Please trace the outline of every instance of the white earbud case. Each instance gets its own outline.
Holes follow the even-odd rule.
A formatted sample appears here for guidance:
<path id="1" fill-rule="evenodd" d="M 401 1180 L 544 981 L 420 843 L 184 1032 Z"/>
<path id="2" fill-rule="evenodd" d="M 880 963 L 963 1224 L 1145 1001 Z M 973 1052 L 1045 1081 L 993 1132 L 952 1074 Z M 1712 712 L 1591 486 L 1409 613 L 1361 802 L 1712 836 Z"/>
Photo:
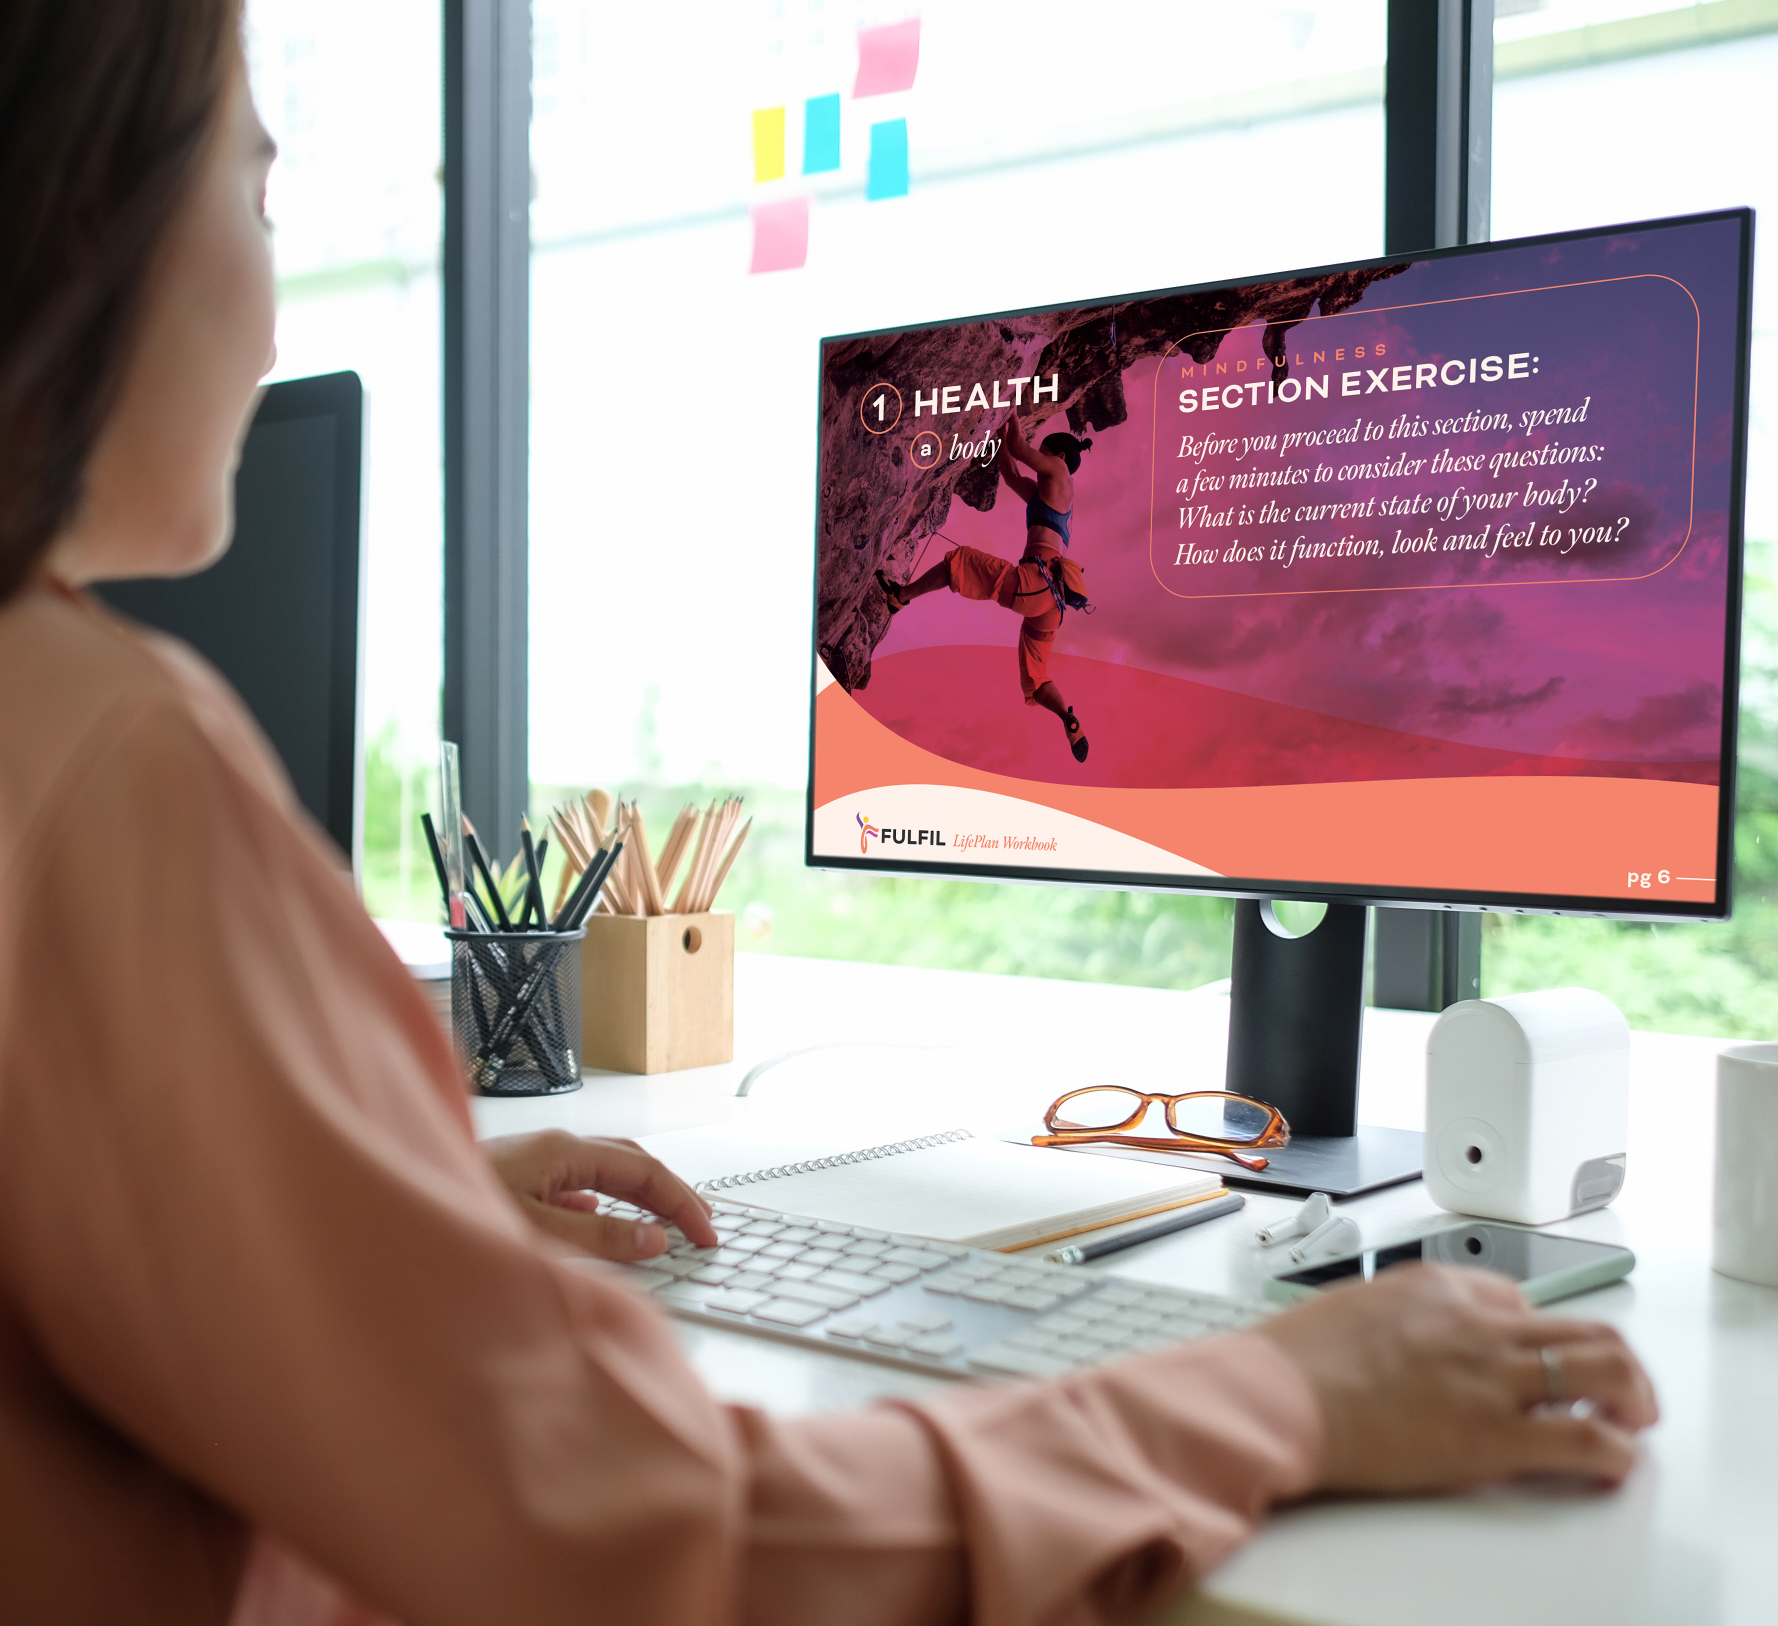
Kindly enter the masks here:
<path id="1" fill-rule="evenodd" d="M 1454 1004 L 1441 1015 L 1428 1040 L 1425 1184 L 1434 1201 L 1451 1212 L 1536 1225 L 1609 1204 L 1621 1188 L 1626 1168 L 1629 1024 L 1612 1000 L 1590 989 L 1564 988 Z"/>

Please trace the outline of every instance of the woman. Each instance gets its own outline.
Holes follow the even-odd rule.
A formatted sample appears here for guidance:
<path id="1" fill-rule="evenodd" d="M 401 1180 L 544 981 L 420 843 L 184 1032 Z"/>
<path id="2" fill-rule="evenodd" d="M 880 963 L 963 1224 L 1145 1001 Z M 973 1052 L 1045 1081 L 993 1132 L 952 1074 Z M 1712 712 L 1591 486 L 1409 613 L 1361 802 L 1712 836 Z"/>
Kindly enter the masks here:
<path id="1" fill-rule="evenodd" d="M 261 209 L 270 149 L 245 90 L 233 0 L 13 0 L 0 11 L 0 213 L 12 234 L 0 274 L 0 694 L 0 1157 L 0 1619 L 37 1625 L 332 1626 L 398 1619 L 410 1626 L 799 1622 L 1110 1621 L 1144 1611 L 1229 1551 L 1273 1502 L 1319 1489 L 1453 1486 L 1539 1467 L 1622 1477 L 1653 1404 L 1635 1361 L 1606 1329 L 1531 1316 L 1504 1282 L 1423 1272 L 1274 1318 L 1262 1330 L 1149 1356 L 1056 1384 L 973 1390 L 863 1415 L 784 1422 L 710 1399 L 652 1305 L 572 1261 L 563 1242 L 631 1257 L 659 1251 L 659 1227 L 599 1227 L 584 1187 L 628 1194 L 709 1241 L 697 1199 L 634 1148 L 549 1137 L 477 1148 L 456 1066 L 429 1009 L 339 876 L 237 702 L 197 659 L 96 609 L 85 582 L 198 569 L 225 544 L 230 467 L 272 345 L 274 284 Z M 1591 1419 L 1539 1417 L 1548 1344 L 1561 1344 L 1568 1392 L 1600 1403 Z"/>
<path id="2" fill-rule="evenodd" d="M 1026 504 L 1027 536 L 1023 555 L 1017 564 L 974 547 L 958 546 L 911 584 L 896 584 L 879 569 L 875 575 L 894 615 L 919 596 L 945 588 L 967 598 L 993 601 L 1020 614 L 1019 664 L 1021 684 L 1028 705 L 1040 705 L 1058 715 L 1076 762 L 1085 762 L 1089 748 L 1084 729 L 1047 672 L 1050 651 L 1063 616 L 1065 591 L 1079 592 L 1079 570 L 1066 556 L 1074 498 L 1073 477 L 1090 442 L 1062 432 L 1046 436 L 1038 449 L 1031 446 L 1014 412 L 1006 421 L 997 461 L 1000 476 Z M 1031 469 L 1035 478 L 1018 469 L 1021 462 Z"/>

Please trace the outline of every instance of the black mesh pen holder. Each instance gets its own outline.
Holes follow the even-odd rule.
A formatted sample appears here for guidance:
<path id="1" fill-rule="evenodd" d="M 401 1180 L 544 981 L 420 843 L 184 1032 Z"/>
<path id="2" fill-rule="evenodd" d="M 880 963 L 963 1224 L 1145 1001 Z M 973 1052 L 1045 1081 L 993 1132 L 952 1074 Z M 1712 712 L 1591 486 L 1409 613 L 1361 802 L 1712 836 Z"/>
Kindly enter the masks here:
<path id="1" fill-rule="evenodd" d="M 450 930 L 445 933 L 452 943 L 452 1026 L 456 1046 L 472 1087 L 481 1095 L 502 1097 L 561 1094 L 580 1088 L 581 974 L 582 929 L 574 932 L 486 933 Z"/>

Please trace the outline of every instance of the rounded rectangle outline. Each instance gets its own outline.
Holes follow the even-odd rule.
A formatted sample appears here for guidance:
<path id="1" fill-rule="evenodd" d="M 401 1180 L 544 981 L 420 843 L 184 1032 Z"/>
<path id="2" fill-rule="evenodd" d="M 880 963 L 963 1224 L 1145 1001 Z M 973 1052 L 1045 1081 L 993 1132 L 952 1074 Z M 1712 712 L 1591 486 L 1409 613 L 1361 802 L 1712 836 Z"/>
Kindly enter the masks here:
<path id="1" fill-rule="evenodd" d="M 1656 569 L 1637 576 L 1571 578 L 1544 578 L 1528 581 L 1433 583 L 1390 586 L 1261 590 L 1240 592 L 1186 594 L 1175 590 L 1162 580 L 1154 563 L 1155 479 L 1153 474 L 1157 449 L 1160 389 L 1155 389 L 1153 408 L 1155 419 L 1151 432 L 1150 519 L 1149 553 L 1151 572 L 1160 588 L 1174 598 L 1190 601 L 1254 597 L 1307 596 L 1366 593 L 1504 589 L 1551 585 L 1562 586 L 1606 585 L 1650 579 L 1676 563 L 1689 544 L 1695 522 L 1696 450 L 1699 374 L 1701 363 L 1701 313 L 1688 286 L 1665 273 L 1635 273 L 1625 276 L 1461 296 L 1360 310 L 1357 306 L 1330 316 L 1304 317 L 1303 322 L 1337 320 L 1351 315 L 1370 316 L 1434 306 L 1640 280 L 1669 281 L 1682 290 L 1693 305 L 1695 322 L 1691 452 L 1687 531 L 1677 550 Z M 1187 340 L 1208 333 L 1233 333 L 1237 328 L 1211 328 L 1184 334 L 1157 357 L 1157 384 L 1161 367 Z"/>

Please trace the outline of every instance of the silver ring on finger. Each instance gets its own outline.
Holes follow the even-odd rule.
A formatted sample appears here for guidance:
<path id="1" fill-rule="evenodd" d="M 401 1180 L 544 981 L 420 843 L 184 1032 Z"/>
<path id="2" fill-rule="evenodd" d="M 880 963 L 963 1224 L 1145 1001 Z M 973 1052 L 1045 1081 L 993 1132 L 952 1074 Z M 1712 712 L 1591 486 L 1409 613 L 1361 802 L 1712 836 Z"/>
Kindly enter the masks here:
<path id="1" fill-rule="evenodd" d="M 1558 1346 L 1546 1345 L 1540 1348 L 1539 1353 L 1543 1367 L 1545 1380 L 1545 1401 L 1551 1403 L 1559 1402 L 1565 1393 L 1565 1375 L 1561 1351 Z"/>

